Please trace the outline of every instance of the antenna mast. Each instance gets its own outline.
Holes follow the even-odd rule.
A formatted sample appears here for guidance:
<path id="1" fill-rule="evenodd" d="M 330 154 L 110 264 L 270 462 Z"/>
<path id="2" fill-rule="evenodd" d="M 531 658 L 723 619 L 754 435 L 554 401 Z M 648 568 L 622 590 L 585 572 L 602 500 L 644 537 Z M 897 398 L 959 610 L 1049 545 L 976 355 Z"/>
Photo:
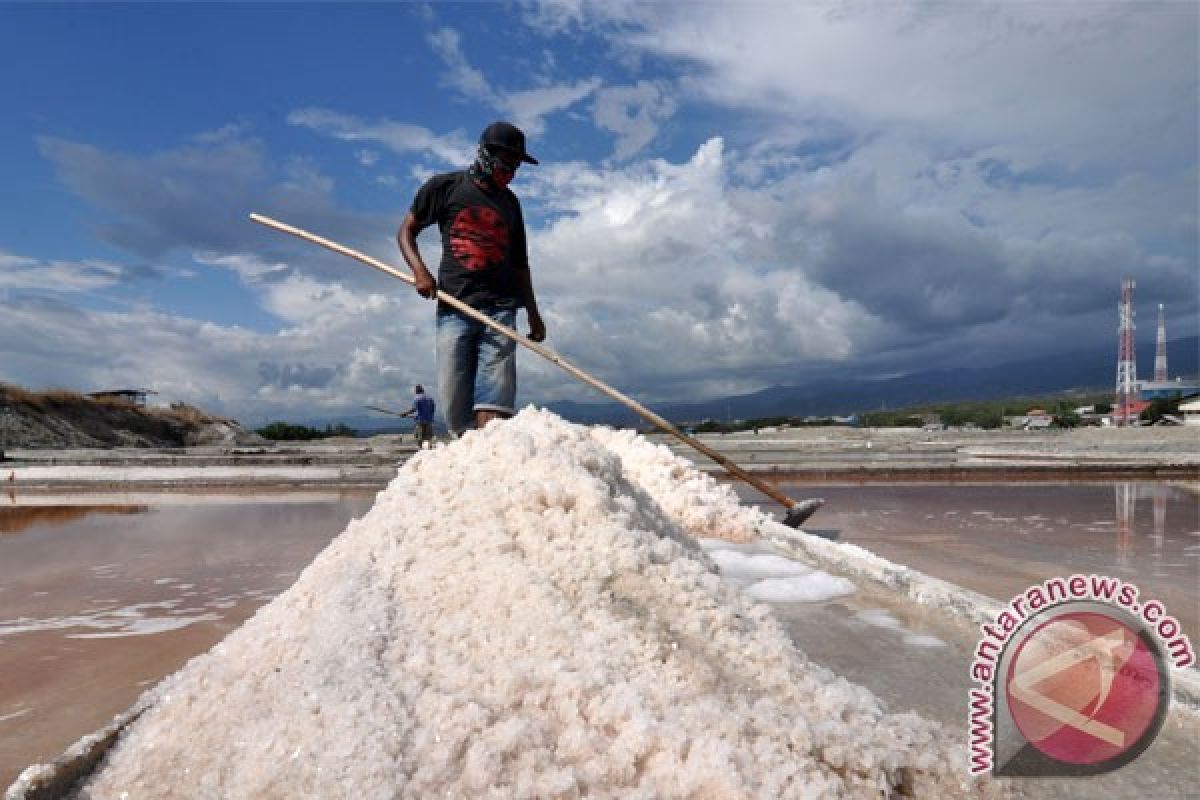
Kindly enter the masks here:
<path id="1" fill-rule="evenodd" d="M 1121 285 L 1121 301 L 1118 306 L 1119 324 L 1119 349 L 1116 379 L 1116 389 L 1114 421 L 1118 427 L 1131 424 L 1131 407 L 1136 397 L 1136 364 L 1134 346 L 1134 313 L 1132 303 L 1132 296 L 1135 283 L 1132 279 L 1123 279 Z"/>
<path id="2" fill-rule="evenodd" d="M 1168 376 L 1166 344 L 1165 315 L 1164 305 L 1159 303 L 1158 312 L 1158 323 L 1156 345 L 1156 353 L 1154 371 L 1154 382 L 1165 382 L 1169 380 Z"/>

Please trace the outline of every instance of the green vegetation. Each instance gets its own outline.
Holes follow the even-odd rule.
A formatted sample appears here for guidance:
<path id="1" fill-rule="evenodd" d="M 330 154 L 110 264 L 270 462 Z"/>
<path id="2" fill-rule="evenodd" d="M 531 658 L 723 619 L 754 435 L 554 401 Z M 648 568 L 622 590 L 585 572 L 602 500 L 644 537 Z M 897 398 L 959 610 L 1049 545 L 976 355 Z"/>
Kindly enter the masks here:
<path id="1" fill-rule="evenodd" d="M 335 426 L 327 425 L 324 430 L 307 426 L 290 424 L 280 421 L 276 421 L 258 429 L 257 433 L 265 438 L 278 441 L 304 441 L 334 437 L 355 437 L 358 433 L 353 429 L 341 423 Z"/>
<path id="2" fill-rule="evenodd" d="M 1035 408 L 1044 410 L 1054 418 L 1053 427 L 1070 428 L 1081 425 L 1082 419 L 1073 409 L 1088 406 L 1096 406 L 1098 414 L 1112 409 L 1107 401 L 1112 398 L 1110 394 L 1093 392 L 1071 392 L 1053 395 L 1015 397 L 992 400 L 925 405 L 888 412 L 871 412 L 861 415 L 864 425 L 880 427 L 913 426 L 915 419 L 931 422 L 939 422 L 948 427 L 978 427 L 986 430 L 1003 427 L 1005 417 L 1020 416 Z"/>
<path id="3" fill-rule="evenodd" d="M 1171 399 L 1163 398 L 1157 398 L 1152 401 L 1149 407 L 1142 411 L 1140 415 L 1140 419 L 1154 424 L 1167 415 L 1182 416 L 1178 406 L 1182 403 L 1182 398 L 1176 397 Z"/>
<path id="4" fill-rule="evenodd" d="M 860 424 L 865 427 L 890 427 L 921 428 L 925 423 L 925 419 L 921 416 L 913 413 L 912 409 L 906 410 L 866 412 L 860 416 Z"/>
<path id="5" fill-rule="evenodd" d="M 697 424 L 683 426 L 693 433 L 700 433 L 713 432 L 725 433 L 742 430 L 757 430 L 762 428 L 779 427 L 818 427 L 842 424 L 830 417 L 814 417 L 772 416 L 742 420 L 725 423 L 707 419 Z"/>
<path id="6" fill-rule="evenodd" d="M 1072 428 L 1084 422 L 1073 409 L 1086 406 L 1094 406 L 1098 414 L 1111 412 L 1111 393 L 1089 392 L 1068 392 L 1051 395 L 1014 397 L 995 400 L 969 401 L 922 405 L 890 410 L 865 411 L 858 414 L 857 424 L 867 427 L 902 427 L 919 428 L 933 423 L 950 427 L 975 427 L 983 429 L 995 429 L 1003 426 L 1005 417 L 1020 416 L 1035 408 L 1044 410 L 1054 417 L 1053 427 Z M 727 422 L 708 420 L 687 427 L 692 432 L 729 432 L 783 426 L 794 427 L 845 424 L 832 417 L 775 416 Z M 1153 406 L 1146 413 L 1153 413 L 1157 406 Z M 1159 416 L 1174 411 L 1159 411 Z"/>

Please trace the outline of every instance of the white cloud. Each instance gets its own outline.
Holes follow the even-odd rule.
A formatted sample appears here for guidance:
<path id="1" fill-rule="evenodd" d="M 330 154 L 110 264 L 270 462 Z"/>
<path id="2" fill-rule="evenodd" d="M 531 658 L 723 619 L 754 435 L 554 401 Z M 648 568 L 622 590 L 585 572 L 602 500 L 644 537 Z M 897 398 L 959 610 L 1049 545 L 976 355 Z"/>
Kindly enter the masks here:
<path id="1" fill-rule="evenodd" d="M 1189 3 L 1096 3 L 913 4 L 774 3 L 770 4 L 699 4 L 589 5 L 590 12 L 604 19 L 616 14 L 625 24 L 611 35 L 624 47 L 687 62 L 692 92 L 722 106 L 795 122 L 831 117 L 862 131 L 906 127 L 925 140 L 975 147 L 1000 146 L 1022 169 L 1050 159 L 1067 164 L 1117 162 L 1163 165 L 1194 150 L 1197 130 L 1195 84 L 1197 7 Z"/>
<path id="2" fill-rule="evenodd" d="M 319 108 L 305 108 L 292 111 L 288 116 L 289 124 L 308 128 L 324 135 L 349 142 L 373 142 L 385 147 L 398 154 L 423 154 L 431 156 L 446 164 L 459 164 L 468 163 L 474 155 L 474 145 L 458 132 L 440 136 L 421 126 L 389 121 L 367 122 L 355 116 Z"/>
<path id="3" fill-rule="evenodd" d="M 226 268 L 237 274 L 244 285 L 260 284 L 264 279 L 280 278 L 291 271 L 291 266 L 282 262 L 269 262 L 255 255 L 237 254 L 199 253 L 193 255 L 193 259 L 201 264 Z"/>
<path id="4" fill-rule="evenodd" d="M 257 425 L 271 418 L 305 419 L 330 414 L 359 414 L 363 404 L 384 404 L 404 395 L 414 381 L 431 381 L 433 376 L 432 305 L 407 296 L 360 295 L 336 286 L 321 286 L 305 278 L 292 278 L 270 293 L 270 303 L 293 323 L 276 333 L 264 333 L 171 315 L 144 308 L 123 312 L 98 312 L 37 298 L 0 300 L 0 359 L 5 365 L 5 380 L 34 388 L 58 386 L 83 390 L 119 385 L 139 385 L 156 389 L 162 402 L 183 401 Z"/>
<path id="5" fill-rule="evenodd" d="M 478 99 L 490 99 L 492 91 L 482 72 L 471 65 L 462 50 L 461 43 L 461 36 L 457 30 L 447 27 L 443 27 L 429 35 L 428 39 L 431 46 L 446 64 L 449 70 L 444 77 L 445 84 L 457 90 L 468 97 Z"/>
<path id="6" fill-rule="evenodd" d="M 519 0 L 526 24 L 546 35 L 554 35 L 563 33 L 583 24 L 586 19 L 583 0 L 542 0 L 536 3 L 529 0 Z"/>
<path id="7" fill-rule="evenodd" d="M 1145 274 L 1145 295 L 1193 296 L 1174 309 L 1182 320 L 1196 315 L 1194 266 L 1187 258 L 1158 255 L 1127 234 L 1112 230 L 1107 216 L 1087 220 L 1098 200 L 1115 209 L 1146 190 L 1131 186 L 1129 194 L 1076 188 L 1015 194 L 980 183 L 940 195 L 932 184 L 946 163 L 881 142 L 838 164 L 814 170 L 795 164 L 751 186 L 732 181 L 737 166 L 716 138 L 680 165 L 658 160 L 603 170 L 571 162 L 531 173 L 526 193 L 558 215 L 530 237 L 534 279 L 555 347 L 576 363 L 618 386 L 647 392 L 647 399 L 688 399 L 688 392 L 723 384 L 756 387 L 795 380 L 794 370 L 817 365 L 887 363 L 898 372 L 960 362 L 967 354 L 999 362 L 1020 358 L 1015 342 L 1067 343 L 1100 322 L 1094 336 L 1110 336 L 1113 296 L 1121 274 Z M 547 396 L 589 397 L 587 392 L 560 381 L 551 368 L 533 367 L 533 387 Z M 982 227 L 963 210 L 995 208 L 997 216 L 1019 202 L 1032 205 L 1010 222 Z M 1040 208 L 1065 216 L 1056 234 L 1034 224 Z M 1090 204 L 1079 216 L 1067 215 L 1060 206 Z M 1166 205 L 1144 194 L 1151 216 Z"/>
<path id="8" fill-rule="evenodd" d="M 530 137 L 537 137 L 545 131 L 545 117 L 570 108 L 590 96 L 603 83 L 597 78 L 588 78 L 564 84 L 538 86 L 532 89 L 508 90 L 493 86 L 479 69 L 472 66 L 462 50 L 461 35 L 453 28 L 443 27 L 430 35 L 429 40 L 432 47 L 449 69 L 444 79 L 447 85 L 459 91 L 466 97 L 483 102 L 496 111 L 507 116 Z"/>
<path id="9" fill-rule="evenodd" d="M 267 285 L 264 307 L 280 318 L 295 324 L 320 320 L 329 315 L 357 316 L 368 317 L 388 309 L 395 303 L 401 287 L 397 282 L 397 295 L 390 296 L 377 293 L 364 294 L 351 291 L 339 283 L 324 283 L 309 277 L 298 275 L 290 275 L 282 281 Z M 405 291 L 403 299 L 412 301 Z"/>
<path id="10" fill-rule="evenodd" d="M 48 290 L 58 292 L 84 292 L 113 287 L 128 281 L 127 270 L 122 266 L 108 262 L 95 260 L 74 261 L 44 261 L 0 251 L 0 289 L 25 289 Z"/>
<path id="11" fill-rule="evenodd" d="M 500 112 L 509 116 L 511 121 L 531 137 L 540 136 L 545 130 L 544 118 L 549 115 L 572 107 L 592 94 L 602 83 L 598 78 L 591 78 L 570 84 L 515 91 L 503 92 L 494 105 Z"/>
<path id="12" fill-rule="evenodd" d="M 470 62 L 458 31 L 442 27 L 430 39 L 456 92 L 515 120 L 535 138 L 554 116 L 586 108 L 595 126 L 614 135 L 612 159 L 602 165 L 560 161 L 521 173 L 514 187 L 526 202 L 535 282 L 555 348 L 582 367 L 646 400 L 680 400 L 792 381 L 798 369 L 815 364 L 894 372 L 982 360 L 1007 360 L 1085 339 L 1112 339 L 1117 281 L 1136 273 L 1141 298 L 1167 298 L 1174 333 L 1198 318 L 1195 4 L 659 4 L 562 1 L 520 6 L 556 47 L 557 58 L 530 49 L 525 63 L 548 70 L 517 89 L 500 88 Z M 148 257 L 174 247 L 206 252 L 199 263 L 232 271 L 287 328 L 275 334 L 257 334 L 141 311 L 111 317 L 46 303 L 41 327 L 30 322 L 34 299 L 12 300 L 2 309 L 42 338 L 16 334 L 7 355 L 30 376 L 60 369 L 46 349 L 61 336 L 64 367 L 99 383 L 135 382 L 139 362 L 164 385 L 183 391 L 213 390 L 228 408 L 330 408 L 390 387 L 392 377 L 432 379 L 431 309 L 403 286 L 304 244 L 303 254 L 244 222 L 245 210 L 262 210 L 397 263 L 394 218 L 339 210 L 335 183 L 310 159 L 271 163 L 260 144 L 235 126 L 142 159 L 52 138 L 39 142 L 69 186 L 104 212 L 102 237 Z M 289 123 L 343 141 L 366 167 L 382 153 L 402 156 L 378 182 L 406 186 L 474 156 L 474 132 L 440 134 L 421 126 L 308 107 L 289 114 Z M 0 286 L 104 288 L 119 277 L 104 261 L 71 266 L 0 254 Z M 522 356 L 522 401 L 596 395 L 528 354 Z M 582 41 L 604 52 L 616 85 L 607 86 L 567 48 Z M 127 356 L 102 370 L 85 357 L 97 341 Z M 175 362 L 160 356 L 193 341 L 208 351 Z M 159 324 L 165 329 L 141 345 L 123 332 Z M 652 158 L 667 146 L 695 148 L 686 158 Z M 422 252 L 438 247 L 433 230 L 422 238 Z"/>
<path id="13" fill-rule="evenodd" d="M 961 350 L 980 357 L 1015 356 L 1011 348 L 1062 332 L 1075 338 L 1097 323 L 1110 335 L 1115 276 L 1132 264 L 1153 262 L 1160 290 L 1196 285 L 1188 264 L 1147 252 L 1134 238 L 1073 219 L 1052 236 L 1036 229 L 1036 209 L 1084 203 L 1083 195 L 1010 194 L 982 180 L 978 162 L 936 159 L 883 140 L 841 162 L 816 169 L 790 164 L 749 185 L 736 181 L 738 158 L 713 138 L 680 163 L 656 159 L 607 168 L 561 162 L 524 175 L 518 190 L 548 210 L 548 221 L 530 226 L 530 245 L 535 284 L 550 330 L 550 346 L 587 371 L 645 401 L 682 400 L 794 381 L 804 365 L 869 364 L 893 371 L 928 366 Z M 314 269 L 306 262 L 321 252 L 311 248 L 296 261 L 255 250 L 213 251 L 194 256 L 198 264 L 232 271 L 285 326 L 272 334 L 181 318 L 141 308 L 125 313 L 101 313 L 27 297 L 0 302 L 0 352 L 8 379 L 34 386 L 148 385 L 173 398 L 237 416 L 304 418 L 357 411 L 363 403 L 385 404 L 415 381 L 433 383 L 433 307 L 398 281 L 365 282 L 372 271 L 338 257 L 328 268 Z M 550 365 L 525 352 L 521 357 L 521 402 L 600 398 Z M 33 260 L 7 255 L 3 274 L 36 274 L 51 281 Z M 1010 220 L 984 230 L 959 212 L 966 206 Z M 376 230 L 377 249 L 396 262 L 391 226 Z M 427 263 L 437 264 L 437 235 L 421 237 Z M 1180 324 L 1195 317 L 1195 302 L 1171 311 Z M 1025 217 L 1012 217 L 1003 204 L 1033 202 Z M 1133 183 L 1128 196 L 1151 200 L 1149 186 Z M 1156 291 L 1155 280 L 1139 280 L 1139 290 Z M 92 280 L 102 281 L 116 269 L 101 269 Z M 1115 209 L 1121 199 L 1099 193 Z M 97 349 L 115 356 L 98 361 Z"/>
<path id="14" fill-rule="evenodd" d="M 876 334 L 881 324 L 855 302 L 811 282 L 802 262 L 784 258 L 773 261 L 755 256 L 753 243 L 766 235 L 766 228 L 744 214 L 727 182 L 725 156 L 721 140 L 711 140 L 682 165 L 660 161 L 601 171 L 579 164 L 554 165 L 538 174 L 536 189 L 546 203 L 567 213 L 531 236 L 534 279 L 553 342 L 570 359 L 621 386 L 638 387 L 652 397 L 667 397 L 712 382 L 761 386 L 765 375 L 783 370 L 800 360 L 845 358 Z M 537 391 L 586 398 L 587 393 L 556 379 L 553 372 L 538 368 Z"/>
<path id="15" fill-rule="evenodd" d="M 677 104 L 662 86 L 648 81 L 638 81 L 635 85 L 601 89 L 596 95 L 592 110 L 593 120 L 597 126 L 616 134 L 617 140 L 613 155 L 615 161 L 624 161 L 640 152 L 654 139 L 662 122 L 673 114 Z"/>

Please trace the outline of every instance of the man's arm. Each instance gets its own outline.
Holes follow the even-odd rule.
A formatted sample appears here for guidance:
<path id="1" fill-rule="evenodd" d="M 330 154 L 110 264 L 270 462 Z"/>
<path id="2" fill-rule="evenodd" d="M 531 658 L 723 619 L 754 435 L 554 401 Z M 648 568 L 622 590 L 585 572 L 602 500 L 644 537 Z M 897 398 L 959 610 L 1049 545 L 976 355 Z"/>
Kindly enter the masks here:
<path id="1" fill-rule="evenodd" d="M 518 283 L 523 303 L 525 307 L 530 328 L 528 338 L 536 342 L 542 342 L 546 337 L 546 329 L 538 308 L 531 278 L 531 271 L 527 268 L 517 270 Z"/>
<path id="2" fill-rule="evenodd" d="M 546 329 L 538 308 L 529 266 L 524 220 L 519 201 L 516 201 L 517 220 L 515 249 L 516 253 L 516 272 L 521 300 L 526 309 L 529 326 L 528 338 L 536 342 L 542 342 L 546 337 Z"/>
<path id="3" fill-rule="evenodd" d="M 416 243 L 416 238 L 423 227 L 418 224 L 410 210 L 402 222 L 397 234 L 397 240 L 402 254 L 412 271 L 415 279 L 414 288 L 422 297 L 431 298 L 436 296 L 436 283 L 432 275 L 424 263 Z"/>

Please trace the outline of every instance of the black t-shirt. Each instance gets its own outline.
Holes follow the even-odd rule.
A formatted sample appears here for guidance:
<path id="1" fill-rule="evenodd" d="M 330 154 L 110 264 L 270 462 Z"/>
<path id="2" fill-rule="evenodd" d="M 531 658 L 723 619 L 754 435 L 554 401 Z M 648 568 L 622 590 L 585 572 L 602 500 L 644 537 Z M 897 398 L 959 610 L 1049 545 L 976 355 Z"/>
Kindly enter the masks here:
<path id="1" fill-rule="evenodd" d="M 416 194 L 411 209 L 415 221 L 421 228 L 436 223 L 441 233 L 443 250 L 438 272 L 438 288 L 474 307 L 493 305 L 504 308 L 514 308 L 524 305 L 516 270 L 529 269 L 522 211 L 517 197 L 508 189 L 490 192 L 484 190 L 464 171 L 437 175 L 428 180 Z"/>

